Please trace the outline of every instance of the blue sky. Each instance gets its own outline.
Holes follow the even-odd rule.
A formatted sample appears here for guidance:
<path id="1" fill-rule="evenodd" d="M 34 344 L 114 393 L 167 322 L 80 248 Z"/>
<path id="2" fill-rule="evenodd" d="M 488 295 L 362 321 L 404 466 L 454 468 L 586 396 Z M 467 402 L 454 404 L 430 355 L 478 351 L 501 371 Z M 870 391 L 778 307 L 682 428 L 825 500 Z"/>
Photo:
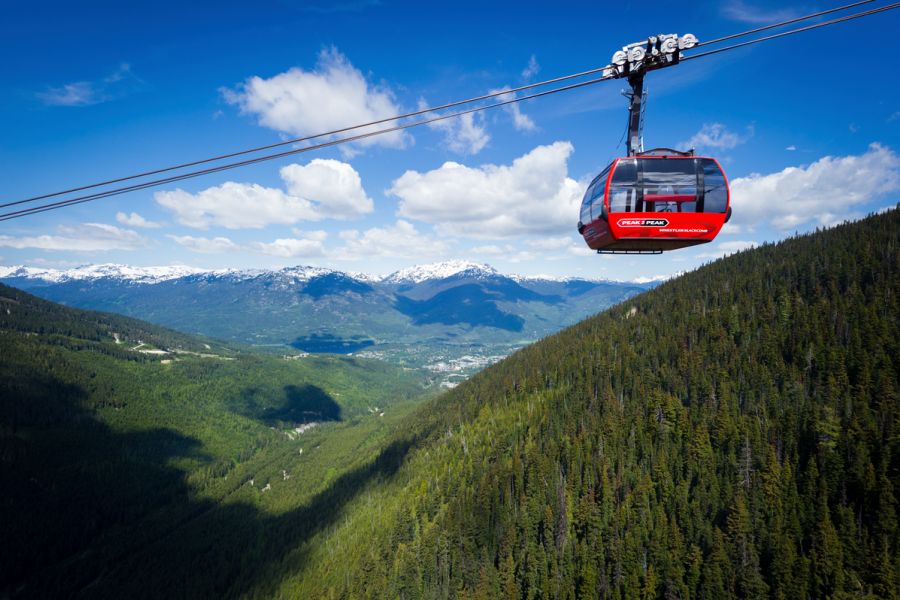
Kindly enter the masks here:
<path id="1" fill-rule="evenodd" d="M 200 267 L 263 268 L 303 264 L 382 274 L 413 264 L 453 259 L 487 262 L 506 272 L 629 279 L 661 277 L 692 268 L 722 254 L 895 205 L 900 197 L 900 76 L 880 58 L 900 25 L 900 10 L 683 64 L 648 76 L 646 147 L 695 143 L 699 151 L 719 158 L 733 184 L 734 220 L 712 244 L 652 257 L 600 257 L 587 252 L 574 228 L 584 185 L 616 155 L 627 115 L 619 81 L 519 104 L 519 112 L 501 109 L 361 145 L 310 153 L 0 224 L 0 264 L 57 267 L 113 262 L 144 266 L 178 264 Z M 187 3 L 6 1 L 0 29 L 0 49 L 6 57 L 0 93 L 0 168 L 4 202 L 143 170 L 264 144 L 533 81 L 602 66 L 618 47 L 656 33 L 693 33 L 702 40 L 834 6 L 823 2 L 792 5 L 759 0 L 733 0 L 721 3 L 661 3 L 533 2 L 441 4 L 362 0 Z"/>

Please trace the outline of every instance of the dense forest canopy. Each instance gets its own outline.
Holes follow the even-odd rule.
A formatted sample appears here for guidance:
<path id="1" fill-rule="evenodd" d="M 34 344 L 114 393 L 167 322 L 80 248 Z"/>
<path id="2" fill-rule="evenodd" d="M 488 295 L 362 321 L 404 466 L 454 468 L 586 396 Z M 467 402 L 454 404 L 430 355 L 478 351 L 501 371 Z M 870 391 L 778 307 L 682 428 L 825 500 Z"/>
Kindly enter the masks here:
<path id="1" fill-rule="evenodd" d="M 900 407 L 898 403 L 898 295 L 900 284 L 900 211 L 895 211 L 731 256 L 663 285 L 513 355 L 421 410 L 407 438 L 415 445 L 391 480 L 370 485 L 348 506 L 343 522 L 297 549 L 296 573 L 259 595 L 371 598 L 896 598 L 900 581 L 898 518 L 900 483 Z M 288 574 L 275 568 L 272 579 Z"/>
<path id="2" fill-rule="evenodd" d="M 900 288 L 900 210 L 891 212 L 733 255 L 660 286 L 521 351 L 419 407 L 404 403 L 419 385 L 409 373 L 370 364 L 333 361 L 314 364 L 237 353 L 234 361 L 187 355 L 160 378 L 159 361 L 83 351 L 84 339 L 116 349 L 106 334 L 55 326 L 43 332 L 2 321 L 2 463 L 3 591 L 13 595 L 154 596 L 353 598 L 897 598 L 899 582 L 900 441 L 898 292 Z M 340 410 L 311 439 L 288 436 L 302 420 L 289 398 L 335 403 Z M 24 301 L 6 288 L 1 295 L 4 303 Z M 389 423 L 371 411 L 377 399 L 379 411 L 387 405 Z"/>

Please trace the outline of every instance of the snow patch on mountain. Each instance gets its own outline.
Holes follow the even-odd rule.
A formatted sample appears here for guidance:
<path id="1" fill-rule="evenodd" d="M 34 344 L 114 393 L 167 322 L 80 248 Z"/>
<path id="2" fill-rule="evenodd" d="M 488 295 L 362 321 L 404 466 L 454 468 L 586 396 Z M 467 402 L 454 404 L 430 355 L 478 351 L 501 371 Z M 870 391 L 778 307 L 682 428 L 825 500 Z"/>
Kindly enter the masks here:
<path id="1" fill-rule="evenodd" d="M 477 279 L 499 276 L 500 274 L 497 270 L 486 264 L 480 264 L 462 260 L 453 260 L 444 262 L 412 266 L 395 272 L 384 278 L 382 282 L 391 284 L 404 283 L 420 283 L 427 280 L 442 279 L 457 275 L 463 275 Z"/>
<path id="2" fill-rule="evenodd" d="M 151 284 L 192 275 L 203 272 L 203 270 L 182 265 L 149 267 L 135 267 L 117 264 L 101 264 L 99 265 L 87 265 L 65 270 L 22 266 L 0 267 L 0 279 L 19 278 L 37 279 L 54 283 L 61 283 L 69 281 L 94 280 L 108 278 L 129 280 L 134 282 Z"/>
<path id="3" fill-rule="evenodd" d="M 558 282 L 563 283 L 577 281 L 620 284 L 624 283 L 649 284 L 659 283 L 677 275 L 648 277 L 638 277 L 629 282 L 595 278 L 563 276 L 502 274 L 490 265 L 461 260 L 418 265 L 399 270 L 386 276 L 382 276 L 357 272 L 346 272 L 320 267 L 298 265 L 277 270 L 257 269 L 201 269 L 183 265 L 144 267 L 136 267 L 118 264 L 87 265 L 65 270 L 24 266 L 0 266 L 0 279 L 8 280 L 20 278 L 38 280 L 56 284 L 72 281 L 88 281 L 111 279 L 140 284 L 153 284 L 190 277 L 198 277 L 239 282 L 260 279 L 272 281 L 280 286 L 292 286 L 306 283 L 315 278 L 331 274 L 339 274 L 367 284 L 417 284 L 430 280 L 439 280 L 454 276 L 467 279 L 484 280 L 496 277 L 506 277 L 521 284 L 537 282 Z"/>

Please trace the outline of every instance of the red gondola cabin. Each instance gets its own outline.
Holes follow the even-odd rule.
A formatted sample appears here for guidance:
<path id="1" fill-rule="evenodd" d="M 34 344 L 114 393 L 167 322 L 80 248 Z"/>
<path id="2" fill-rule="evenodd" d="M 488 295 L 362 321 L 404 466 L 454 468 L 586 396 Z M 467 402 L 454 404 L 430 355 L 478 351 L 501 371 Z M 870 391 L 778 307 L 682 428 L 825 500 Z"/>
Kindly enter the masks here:
<path id="1" fill-rule="evenodd" d="M 656 150 L 630 157 L 617 159 L 592 181 L 584 196 L 578 228 L 590 248 L 602 253 L 658 253 L 712 241 L 730 216 L 730 196 L 727 180 L 719 163 L 714 159 L 668 150 Z"/>

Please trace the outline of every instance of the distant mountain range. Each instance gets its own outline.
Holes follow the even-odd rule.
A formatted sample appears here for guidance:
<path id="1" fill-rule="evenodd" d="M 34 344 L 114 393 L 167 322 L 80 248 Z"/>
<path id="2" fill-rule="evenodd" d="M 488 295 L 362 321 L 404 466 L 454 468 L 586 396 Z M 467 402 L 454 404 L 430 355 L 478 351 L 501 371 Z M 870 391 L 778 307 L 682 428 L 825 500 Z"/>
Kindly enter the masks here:
<path id="1" fill-rule="evenodd" d="M 499 357 L 645 290 L 649 285 L 577 278 L 548 278 L 505 275 L 490 266 L 460 260 L 407 268 L 383 277 L 301 265 L 277 270 L 202 270 L 183 266 L 161 267 L 136 267 L 108 264 L 61 270 L 26 267 L 0 267 L 0 281 L 42 297 L 75 307 L 116 312 L 192 333 L 256 345 L 289 346 L 308 352 L 357 352 L 365 349 L 369 355 L 419 367 L 464 357 Z"/>
<path id="2" fill-rule="evenodd" d="M 373 275 L 356 272 L 347 272 L 312 266 L 296 266 L 276 270 L 258 269 L 204 269 L 182 265 L 141 267 L 111 263 L 80 266 L 68 269 L 59 269 L 25 266 L 0 266 L 0 280 L 25 279 L 56 283 L 78 280 L 117 279 L 150 284 L 201 274 L 240 279 L 247 279 L 276 274 L 299 281 L 335 273 L 347 276 L 357 280 L 375 283 L 396 284 L 420 283 L 429 280 L 438 280 L 453 276 L 468 277 L 476 279 L 499 276 L 518 281 L 552 281 L 556 282 L 579 281 L 643 285 L 649 281 L 643 279 L 627 282 L 570 277 L 503 275 L 490 265 L 460 260 L 418 265 L 402 269 L 385 276 Z"/>

